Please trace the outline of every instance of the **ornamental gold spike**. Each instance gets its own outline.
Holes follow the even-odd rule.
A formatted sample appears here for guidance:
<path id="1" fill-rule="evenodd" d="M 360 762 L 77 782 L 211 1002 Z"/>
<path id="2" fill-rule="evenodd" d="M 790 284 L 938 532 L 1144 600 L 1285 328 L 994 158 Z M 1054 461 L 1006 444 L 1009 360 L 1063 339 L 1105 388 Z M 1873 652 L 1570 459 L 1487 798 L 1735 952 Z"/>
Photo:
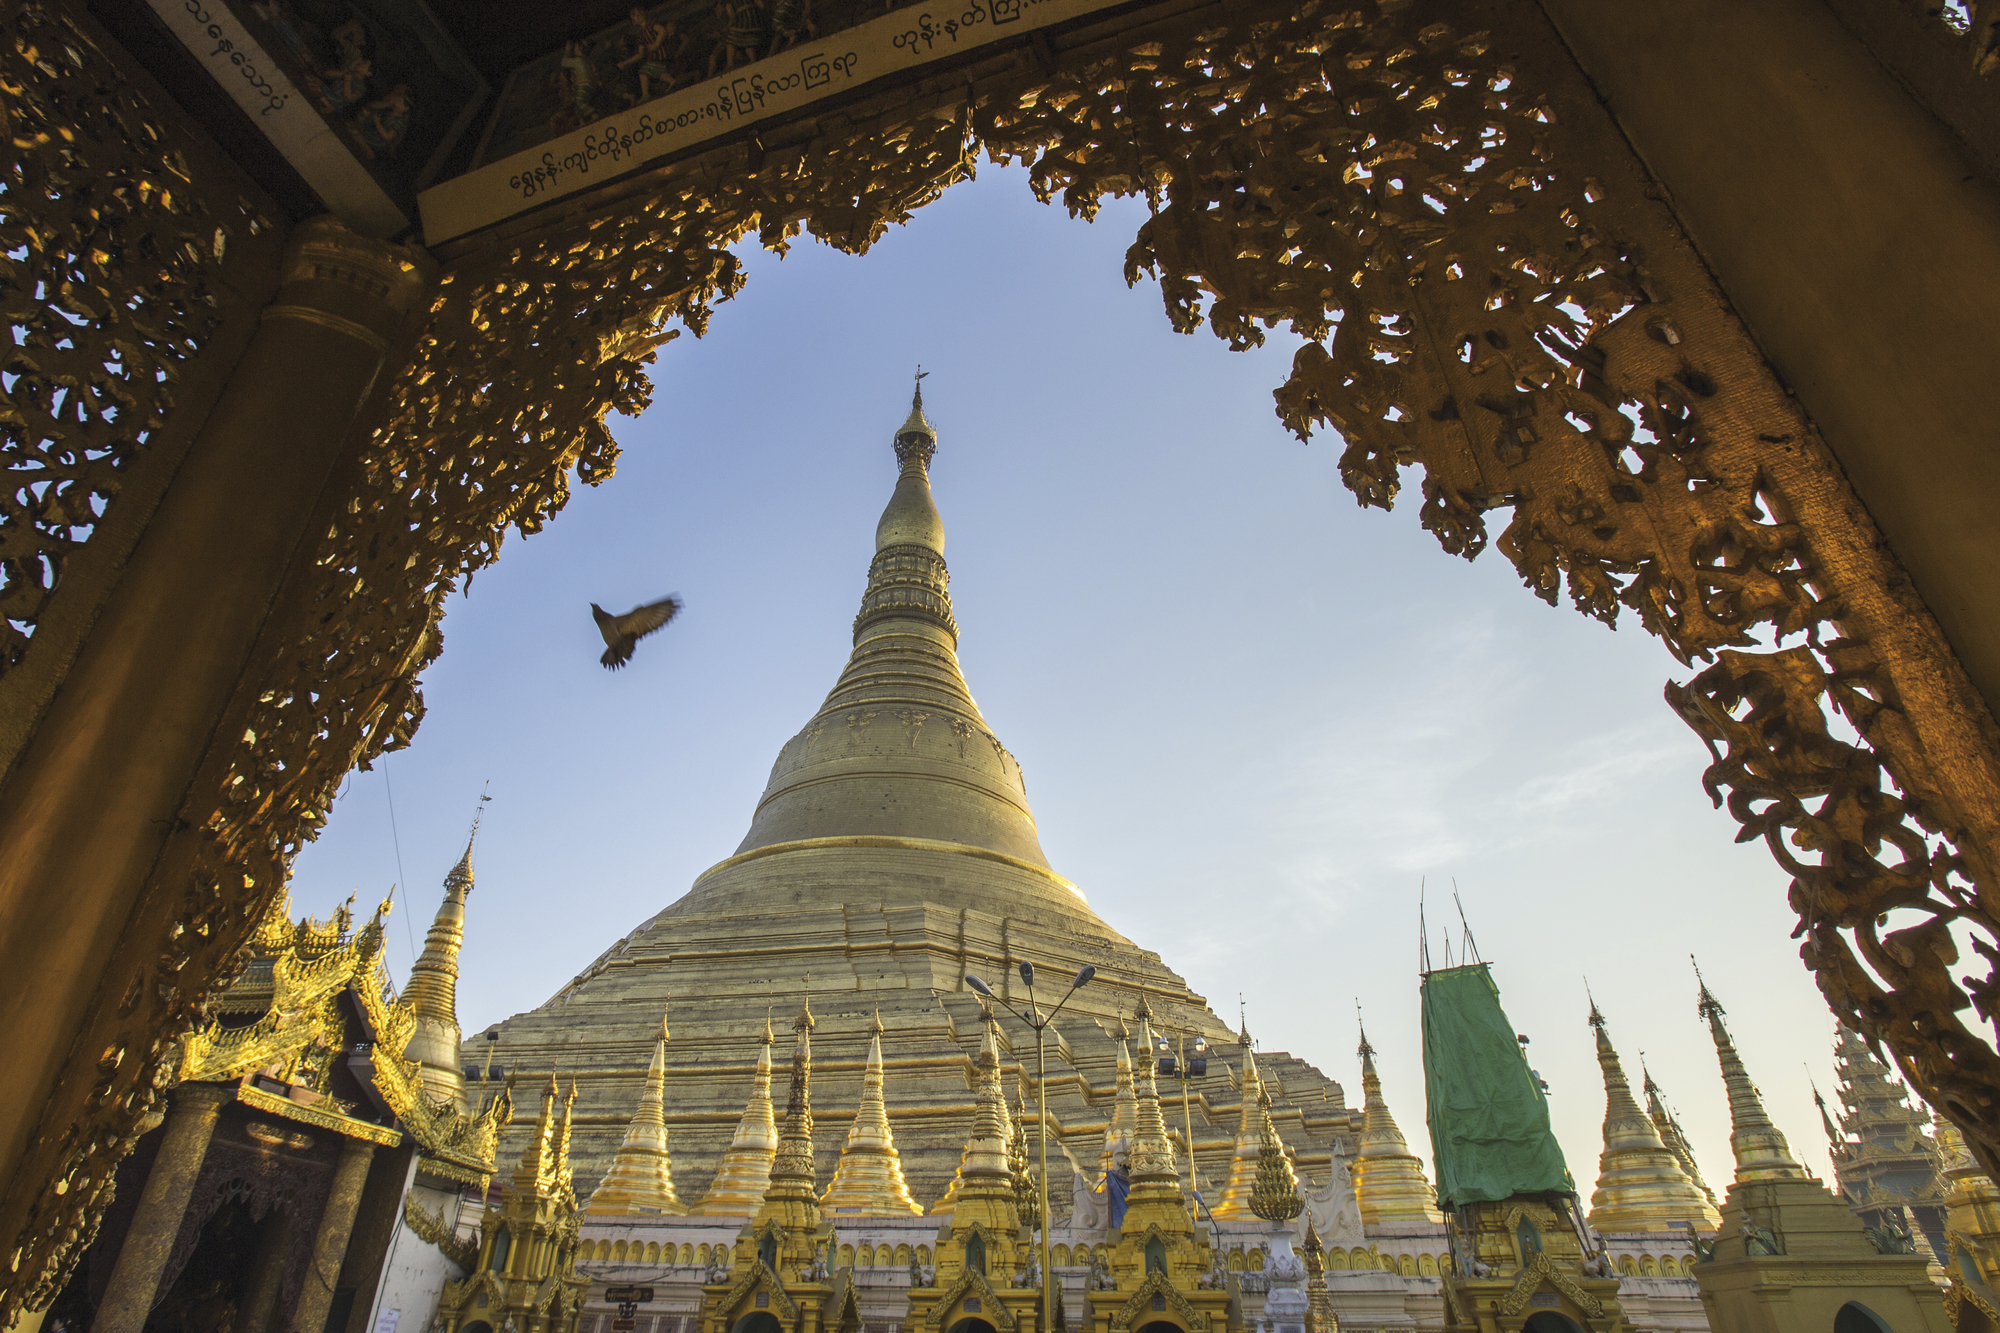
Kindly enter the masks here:
<path id="1" fill-rule="evenodd" d="M 844 1214 L 854 1213 L 863 1216 L 897 1216 L 921 1214 L 923 1210 L 910 1196 L 885 1108 L 882 1042 L 883 1030 L 878 1009 L 873 1020 L 860 1101 L 833 1177 L 821 1201 L 822 1208 Z"/>
<path id="2" fill-rule="evenodd" d="M 1385 1221 L 1422 1219 L 1433 1223 L 1443 1220 L 1435 1205 L 1435 1192 L 1423 1172 L 1421 1161 L 1411 1151 L 1387 1104 L 1373 1060 L 1374 1049 L 1367 1039 L 1362 1028 L 1358 1050 L 1362 1063 L 1365 1112 L 1358 1150 L 1352 1169 L 1363 1226 L 1373 1228 Z"/>
<path id="3" fill-rule="evenodd" d="M 1737 1166 L 1735 1180 L 1740 1183 L 1789 1179 L 1810 1179 L 1808 1172 L 1792 1155 L 1787 1140 L 1770 1119 L 1762 1104 L 1761 1096 L 1744 1067 L 1722 1018 L 1726 1012 L 1701 980 L 1697 1012 L 1707 1022 L 1716 1048 L 1729 1100 L 1732 1128 L 1730 1142 Z"/>
<path id="4" fill-rule="evenodd" d="M 1243 1050 L 1243 1071 L 1241 1081 L 1242 1102 L 1228 1179 L 1212 1213 L 1219 1218 L 1239 1217 L 1253 1215 L 1251 1201 L 1257 1184 L 1261 1134 L 1258 1106 L 1263 1089 L 1246 1024 L 1238 1038 Z"/>
<path id="5" fill-rule="evenodd" d="M 1599 1178 L 1591 1200 L 1590 1224 L 1601 1232 L 1668 1232 L 1689 1223 L 1709 1231 L 1720 1225 L 1718 1215 L 1660 1138 L 1657 1128 L 1634 1099 L 1616 1050 L 1609 1039 L 1606 1022 L 1593 1000 L 1588 1021 L 1594 1032 L 1606 1093 Z"/>
<path id="6" fill-rule="evenodd" d="M 778 1144 L 778 1132 L 770 1090 L 774 1036 L 767 1013 L 753 1075 L 751 1094 L 710 1188 L 695 1211 L 699 1215 L 748 1217 L 757 1212 L 768 1187 Z"/>
<path id="7" fill-rule="evenodd" d="M 679 1216 L 687 1211 L 674 1189 L 663 1105 L 667 1027 L 664 1015 L 635 1115 L 607 1173 L 592 1194 L 584 1211 L 591 1215 L 654 1213 Z"/>

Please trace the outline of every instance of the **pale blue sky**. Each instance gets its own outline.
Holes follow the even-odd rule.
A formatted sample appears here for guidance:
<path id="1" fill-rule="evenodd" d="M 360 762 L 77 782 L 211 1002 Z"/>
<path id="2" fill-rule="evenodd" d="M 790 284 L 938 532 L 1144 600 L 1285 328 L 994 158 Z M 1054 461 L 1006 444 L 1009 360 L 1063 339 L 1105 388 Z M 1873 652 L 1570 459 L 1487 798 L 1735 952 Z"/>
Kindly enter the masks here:
<path id="1" fill-rule="evenodd" d="M 391 961 L 400 982 L 489 778 L 459 1005 L 468 1032 L 539 1002 L 736 847 L 777 750 L 816 709 L 844 661 L 916 362 L 941 439 L 932 481 L 945 522 L 964 669 L 987 720 L 1023 764 L 1047 855 L 1114 927 L 1163 956 L 1232 1023 L 1240 991 L 1261 1044 L 1307 1057 L 1359 1095 L 1353 1001 L 1362 1000 L 1394 1112 L 1426 1158 L 1417 1013 L 1417 893 L 1427 876 L 1436 926 L 1455 880 L 1509 1011 L 1552 1089 L 1557 1129 L 1581 1185 L 1594 1182 L 1604 1097 L 1586 1019 L 1586 974 L 1637 1084 L 1640 1050 L 1683 1116 L 1711 1185 L 1729 1180 L 1726 1106 L 1687 956 L 1698 953 L 1772 1113 L 1807 1163 L 1827 1171 L 1804 1065 L 1830 1090 L 1831 1022 L 1795 953 L 1782 873 L 1700 791 L 1706 751 L 1663 705 L 1661 683 L 1688 674 L 1634 624 L 1615 632 L 1530 596 L 1496 552 L 1471 565 L 1442 553 L 1406 508 L 1363 512 L 1339 483 L 1336 438 L 1301 447 L 1271 411 L 1294 342 L 1236 355 L 1209 334 L 1172 334 L 1151 281 L 1127 290 L 1120 270 L 1143 206 L 1112 205 L 1090 226 L 1034 202 L 1023 172 L 988 167 L 859 259 L 804 242 L 784 261 L 749 248 L 749 288 L 718 311 L 709 336 L 663 349 L 650 412 L 610 422 L 626 453 L 614 480 L 577 495 L 545 533 L 508 546 L 448 613 L 445 655 L 424 680 L 430 715 L 412 747 L 351 778 L 322 838 L 298 860 L 295 902 L 321 913 L 353 891 L 365 907 L 407 874 L 413 910 L 391 926 Z M 674 591 L 687 611 L 618 674 L 602 671 L 588 601 L 616 610 Z"/>

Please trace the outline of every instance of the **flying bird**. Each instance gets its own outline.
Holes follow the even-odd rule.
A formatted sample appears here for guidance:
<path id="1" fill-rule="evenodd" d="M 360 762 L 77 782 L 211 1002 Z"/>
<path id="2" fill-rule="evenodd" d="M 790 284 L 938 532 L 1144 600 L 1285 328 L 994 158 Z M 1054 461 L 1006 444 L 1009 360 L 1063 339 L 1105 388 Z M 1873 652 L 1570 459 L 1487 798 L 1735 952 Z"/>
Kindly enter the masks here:
<path id="1" fill-rule="evenodd" d="M 599 660 L 606 669 L 618 670 L 630 660 L 638 640 L 667 625 L 683 607 L 678 596 L 670 596 L 653 603 L 642 605 L 622 615 L 614 616 L 592 602 L 591 607 L 594 619 L 607 647 Z"/>

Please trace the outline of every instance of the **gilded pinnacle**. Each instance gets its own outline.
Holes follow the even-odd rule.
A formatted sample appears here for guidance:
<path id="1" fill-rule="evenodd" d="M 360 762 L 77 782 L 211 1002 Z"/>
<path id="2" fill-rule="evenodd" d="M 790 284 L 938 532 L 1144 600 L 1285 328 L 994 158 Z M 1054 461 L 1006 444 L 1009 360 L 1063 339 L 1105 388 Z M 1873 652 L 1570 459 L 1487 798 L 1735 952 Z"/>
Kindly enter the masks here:
<path id="1" fill-rule="evenodd" d="M 593 1215 L 651 1213 L 678 1215 L 688 1211 L 679 1200 L 672 1181 L 667 1129 L 663 1112 L 667 1029 L 664 1017 L 637 1107 L 624 1139 L 603 1179 L 589 1198 L 585 1211 Z"/>
<path id="2" fill-rule="evenodd" d="M 863 1216 L 892 1216 L 918 1214 L 924 1210 L 910 1197 L 886 1111 L 884 1092 L 884 1065 L 881 1041 L 884 1032 L 878 1009 L 873 1020 L 860 1101 L 833 1178 L 821 1200 L 822 1207 L 844 1213 L 857 1212 Z"/>
<path id="3" fill-rule="evenodd" d="M 1706 1184 L 1694 1159 L 1691 1148 L 1677 1120 L 1665 1105 L 1661 1091 L 1644 1067 L 1642 1054 L 1643 1089 L 1646 1095 L 1648 1115 L 1660 1136 L 1662 1142 L 1703 1197 L 1702 1226 L 1706 1229 L 1720 1228 L 1721 1219 L 1715 1194 Z"/>
<path id="4" fill-rule="evenodd" d="M 1618 1055 L 1609 1038 L 1606 1020 L 1592 1001 L 1588 1023 L 1594 1030 L 1606 1094 L 1598 1184 L 1591 1200 L 1590 1224 L 1602 1232 L 1668 1232 L 1686 1223 L 1712 1229 L 1713 1208 L 1660 1137 L 1658 1129 L 1634 1099 Z"/>
<path id="5" fill-rule="evenodd" d="M 1180 1197 L 1180 1182 L 1173 1149 L 1166 1132 L 1154 1075 L 1153 1040 L 1149 1010 L 1142 996 L 1137 1015 L 1141 1021 L 1142 1046 L 1147 1057 L 1136 1063 L 1136 1125 L 1129 1154 L 1129 1171 L 1135 1197 L 1145 1188 L 1150 1192 L 1171 1192 L 1175 1198 Z"/>
<path id="6" fill-rule="evenodd" d="M 695 1212 L 704 1215 L 749 1216 L 757 1211 L 768 1188 L 778 1145 L 778 1133 L 770 1091 L 773 1035 L 767 1013 L 753 1076 L 751 1094 L 710 1188 Z"/>
<path id="7" fill-rule="evenodd" d="M 1435 1222 L 1443 1220 L 1435 1205 L 1435 1191 L 1424 1174 L 1421 1162 L 1411 1151 L 1385 1100 L 1373 1059 L 1374 1049 L 1368 1042 L 1363 1029 L 1358 1050 L 1363 1066 L 1364 1118 L 1357 1155 L 1352 1168 L 1359 1210 L 1365 1227 L 1374 1227 L 1385 1221 L 1420 1219 Z"/>
<path id="8" fill-rule="evenodd" d="M 1211 1210 L 1217 1218 L 1238 1217 L 1252 1213 L 1262 1144 L 1258 1107 L 1262 1092 L 1262 1084 L 1246 1029 L 1242 1036 L 1244 1063 L 1241 1080 L 1241 1107 L 1228 1178 L 1220 1197 Z"/>
<path id="9" fill-rule="evenodd" d="M 1716 1049 L 1729 1100 L 1732 1127 L 1731 1145 L 1737 1166 L 1735 1179 L 1739 1183 L 1786 1179 L 1810 1179 L 1804 1167 L 1793 1157 L 1786 1139 L 1769 1118 L 1758 1091 L 1744 1067 L 1722 1018 L 1726 1012 L 1702 981 L 1699 994 L 1698 1013 L 1707 1020 Z"/>

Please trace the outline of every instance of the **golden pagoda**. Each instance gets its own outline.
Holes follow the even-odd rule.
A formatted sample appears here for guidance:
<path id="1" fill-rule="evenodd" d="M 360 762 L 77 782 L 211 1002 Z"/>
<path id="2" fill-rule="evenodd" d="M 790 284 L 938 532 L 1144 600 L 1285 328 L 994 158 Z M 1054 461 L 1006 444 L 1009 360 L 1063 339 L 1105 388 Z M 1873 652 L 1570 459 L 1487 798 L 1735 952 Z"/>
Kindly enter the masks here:
<path id="1" fill-rule="evenodd" d="M 1606 1020 L 1592 1000 L 1588 1022 L 1594 1033 L 1607 1095 L 1598 1183 L 1591 1200 L 1590 1224 L 1601 1233 L 1672 1231 L 1690 1223 L 1700 1231 L 1713 1232 L 1720 1226 L 1720 1216 L 1662 1142 L 1657 1129 L 1633 1097 L 1617 1053 L 1608 1036 Z"/>
<path id="2" fill-rule="evenodd" d="M 570 1137 L 576 1092 L 574 1079 L 565 1098 L 552 1071 L 543 1092 L 542 1106 L 498 1209 L 489 1208 L 483 1216 L 477 1257 L 468 1276 L 444 1283 L 433 1326 L 440 1333 L 454 1333 L 480 1324 L 489 1329 L 511 1327 L 522 1333 L 573 1333 L 590 1279 L 576 1272 L 580 1222 L 569 1161 Z M 561 1117 L 557 1118 L 556 1101 L 563 1097 Z"/>
<path id="3" fill-rule="evenodd" d="M 1894 1245 L 1880 1230 L 1871 1234 L 1842 1200 L 1805 1170 L 1769 1117 L 1723 1022 L 1725 1010 L 1702 982 L 1697 1007 L 1714 1040 L 1729 1101 L 1736 1172 L 1723 1204 L 1724 1222 L 1709 1256 L 1694 1268 L 1711 1328 L 1737 1333 L 1822 1333 L 1829 1328 L 1858 1326 L 1848 1313 L 1857 1304 L 1870 1315 L 1868 1328 L 1884 1323 L 1898 1333 L 1942 1333 L 1948 1324 L 1943 1301 L 1929 1274 L 1931 1261 L 1911 1244 Z"/>
<path id="4" fill-rule="evenodd" d="M 1134 1329 L 1163 1318 L 1193 1333 L 1222 1333 L 1231 1296 L 1218 1279 L 1207 1227 L 1197 1227 L 1189 1211 L 1160 1106 L 1151 1059 L 1136 1065 L 1135 1122 L 1127 1160 L 1131 1183 L 1124 1218 L 1106 1258 L 1109 1286 L 1090 1285 L 1085 1294 L 1084 1326 L 1092 1333 Z M 1143 997 L 1138 1012 L 1143 1050 L 1153 1050 L 1149 1009 Z"/>
<path id="5" fill-rule="evenodd" d="M 1403 1220 L 1441 1221 L 1434 1189 L 1424 1173 L 1421 1161 L 1411 1151 L 1385 1100 L 1373 1060 L 1374 1050 L 1362 1029 L 1358 1050 L 1363 1070 L 1364 1119 L 1352 1173 L 1364 1228 L 1373 1228 L 1384 1222 Z"/>
<path id="6" fill-rule="evenodd" d="M 1220 1197 L 1211 1209 L 1216 1218 L 1232 1218 L 1252 1215 L 1251 1198 L 1256 1185 L 1261 1139 L 1259 1100 L 1263 1093 L 1250 1035 L 1246 1024 L 1237 1036 L 1244 1054 L 1241 1084 L 1242 1103 L 1228 1176 Z"/>
<path id="7" fill-rule="evenodd" d="M 1744 1067 L 1723 1020 L 1726 1012 L 1702 981 L 1699 991 L 1697 1013 L 1707 1022 L 1717 1053 L 1729 1101 L 1732 1128 L 1730 1142 L 1736 1165 L 1736 1183 L 1777 1180 L 1809 1180 L 1811 1174 L 1793 1157 L 1786 1139 L 1769 1118 L 1758 1091 Z"/>
<path id="8" fill-rule="evenodd" d="M 983 1320 L 1001 1330 L 1034 1329 L 1041 1293 L 1040 1281 L 1030 1268 L 1034 1250 L 1017 1208 L 1015 1177 L 1008 1155 L 1013 1137 L 1000 1071 L 998 1023 L 989 1010 L 976 1065 L 974 1118 L 962 1151 L 954 1203 L 947 1226 L 938 1236 L 935 1280 L 932 1286 L 910 1288 L 906 1328 L 933 1330 L 951 1328 L 966 1319 Z"/>
<path id="9" fill-rule="evenodd" d="M 417 1020 L 404 1057 L 419 1064 L 421 1085 L 432 1098 L 450 1098 L 459 1111 L 468 1109 L 460 1055 L 461 1033 L 455 1006 L 460 951 L 463 944 L 467 897 L 473 887 L 472 851 L 478 829 L 476 820 L 464 853 L 445 879 L 445 897 L 426 935 L 424 950 L 412 966 L 402 999 Z"/>
<path id="10" fill-rule="evenodd" d="M 1661 1090 L 1645 1066 L 1642 1052 L 1643 1090 L 1647 1099 L 1648 1115 L 1660 1136 L 1663 1145 L 1672 1153 L 1684 1172 L 1704 1197 L 1710 1212 L 1716 1214 L 1717 1196 L 1703 1179 L 1686 1136 L 1677 1118 L 1666 1106 Z"/>
<path id="11" fill-rule="evenodd" d="M 699 1215 L 750 1216 L 759 1209 L 768 1186 L 778 1144 L 777 1126 L 770 1094 L 772 1032 L 767 1012 L 752 1080 L 752 1091 L 719 1168 L 704 1198 L 692 1211 Z"/>
<path id="12" fill-rule="evenodd" d="M 862 1096 L 833 1177 L 821 1198 L 821 1209 L 834 1215 L 887 1216 L 923 1213 L 923 1209 L 911 1197 L 903 1175 L 884 1102 L 884 1072 L 881 1038 L 883 1031 L 878 1013 L 873 1022 L 864 1075 Z"/>
<path id="13" fill-rule="evenodd" d="M 592 1194 L 585 1210 L 587 1214 L 654 1214 L 681 1215 L 688 1211 L 678 1198 L 672 1180 L 667 1130 L 663 1110 L 666 1049 L 670 1034 L 664 1015 L 640 1102 L 613 1163 Z"/>
<path id="14" fill-rule="evenodd" d="M 700 1009 L 676 1008 L 675 1050 L 701 1052 L 673 1072 L 673 1161 L 679 1194 L 703 1214 L 754 1214 L 763 1191 L 736 1178 L 753 1143 L 732 1143 L 757 1017 L 769 1002 L 796 1007 L 810 989 L 814 1011 L 879 1019 L 884 1068 L 896 1070 L 895 1148 L 909 1195 L 942 1218 L 956 1202 L 950 1187 L 962 1146 L 966 1036 L 982 1019 L 964 974 L 969 959 L 992 959 L 1000 999 L 1015 1001 L 1019 960 L 1059 973 L 1095 966 L 1099 980 L 1070 1000 L 1048 1074 L 1049 1125 L 1102 1126 L 1102 1090 L 1132 1077 L 1120 1043 L 1121 995 L 1142 992 L 1172 1028 L 1224 1043 L 1232 1034 L 1177 974 L 1093 913 L 1082 893 L 1048 864 L 1016 760 L 976 705 L 957 660 L 960 628 L 951 603 L 942 521 L 930 487 L 938 436 L 918 393 L 893 436 L 894 488 L 881 514 L 848 660 L 822 705 L 782 747 L 741 842 L 679 897 L 638 925 L 577 974 L 552 1001 L 504 1020 L 496 1030 L 496 1058 L 507 1068 L 578 1064 L 590 1096 L 610 1099 L 624 1114 L 578 1116 L 580 1170 L 612 1161 L 644 1078 L 629 1052 L 645 1042 L 669 992 L 702 996 Z M 1296 1149 L 1318 1167 L 1353 1133 L 1356 1116 L 1333 1081 L 1301 1064 L 1273 1094 Z M 867 1096 L 861 1060 L 826 1069 L 815 1091 L 847 1121 Z M 1133 1124 L 1122 1092 L 1093 1184 Z M 1050 1145 L 1090 1171 L 1088 1150 L 1074 1137 Z"/>

